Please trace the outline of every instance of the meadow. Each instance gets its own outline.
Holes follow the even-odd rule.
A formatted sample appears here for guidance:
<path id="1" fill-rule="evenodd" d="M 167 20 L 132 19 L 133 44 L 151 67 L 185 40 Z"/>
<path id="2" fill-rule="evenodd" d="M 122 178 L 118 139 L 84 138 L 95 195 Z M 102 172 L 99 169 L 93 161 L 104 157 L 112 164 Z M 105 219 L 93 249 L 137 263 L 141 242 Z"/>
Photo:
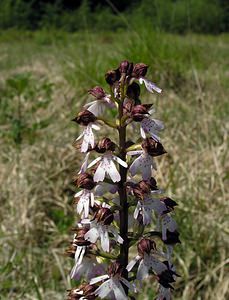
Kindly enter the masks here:
<path id="1" fill-rule="evenodd" d="M 65 298 L 66 291 L 71 285 L 69 273 L 73 262 L 64 253 L 72 236 L 71 227 L 75 221 L 73 202 L 73 197 L 75 190 L 72 179 L 82 160 L 71 144 L 78 135 L 78 129 L 71 121 L 79 109 L 89 98 L 86 91 L 97 84 L 106 88 L 104 74 L 109 69 L 115 68 L 120 61 L 126 59 L 131 61 L 147 63 L 150 67 L 148 76 L 163 89 L 163 94 L 158 96 L 144 93 L 145 102 L 154 103 L 156 108 L 156 117 L 164 121 L 166 126 L 162 139 L 168 154 L 158 160 L 158 171 L 156 177 L 159 186 L 165 188 L 168 195 L 178 202 L 175 218 L 180 228 L 182 244 L 176 247 L 175 256 L 177 271 L 182 277 L 178 281 L 173 299 L 194 300 L 227 300 L 229 287 L 229 276 L 226 267 L 229 262 L 228 253 L 228 182 L 228 169 L 229 165 L 228 148 L 229 108 L 227 95 L 229 91 L 228 74 L 229 35 L 223 34 L 217 36 L 190 34 L 182 36 L 155 31 L 145 26 L 134 30 L 111 32 L 93 32 L 85 30 L 74 33 L 42 30 L 34 32 L 10 30 L 0 32 L 0 135 L 1 139 L 0 180 L 1 185 L 0 226 L 0 299 L 36 299 L 40 300 Z M 141 293 L 141 299 L 153 299 L 152 282 L 148 282 Z"/>

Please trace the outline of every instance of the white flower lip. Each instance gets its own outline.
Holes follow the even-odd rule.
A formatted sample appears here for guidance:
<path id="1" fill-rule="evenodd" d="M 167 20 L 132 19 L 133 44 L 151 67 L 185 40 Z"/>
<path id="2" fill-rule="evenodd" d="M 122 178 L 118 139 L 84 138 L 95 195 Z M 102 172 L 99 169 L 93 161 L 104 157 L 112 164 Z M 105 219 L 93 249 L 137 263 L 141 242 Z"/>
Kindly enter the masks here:
<path id="1" fill-rule="evenodd" d="M 101 242 L 101 247 L 104 252 L 109 252 L 110 250 L 110 241 L 109 234 L 110 232 L 113 236 L 114 240 L 120 244 L 124 243 L 123 242 L 123 240 L 121 237 L 118 233 L 117 229 L 114 226 L 110 225 L 103 225 L 95 221 L 91 221 L 90 224 L 91 228 L 89 230 L 84 236 L 84 238 L 92 243 L 96 243 L 96 242 L 99 238 Z"/>
<path id="2" fill-rule="evenodd" d="M 133 162 L 129 168 L 129 169 L 131 176 L 135 176 L 139 171 L 142 175 L 143 180 L 147 180 L 151 178 L 152 172 L 153 169 L 157 169 L 156 165 L 153 158 L 144 151 L 143 150 L 139 150 L 137 151 L 133 151 L 127 152 L 127 155 L 133 155 L 140 154 Z"/>
<path id="3" fill-rule="evenodd" d="M 92 129 L 96 130 L 100 130 L 100 127 L 97 125 L 93 123 L 89 123 L 86 128 L 85 127 L 83 131 L 76 140 L 77 141 L 83 138 L 82 144 L 81 147 L 81 152 L 86 153 L 89 148 L 90 144 L 93 149 L 95 142 L 94 134 Z"/>
<path id="4" fill-rule="evenodd" d="M 75 194 L 75 198 L 79 197 L 79 200 L 77 204 L 77 213 L 81 215 L 83 215 L 84 218 L 87 218 L 89 214 L 89 208 L 94 206 L 94 195 L 92 191 L 84 189 L 84 190 L 81 191 Z"/>
<path id="5" fill-rule="evenodd" d="M 136 288 L 135 285 L 130 283 L 129 281 L 122 277 L 116 275 L 112 277 L 110 277 L 106 273 L 106 275 L 99 276 L 95 278 L 91 279 L 90 284 L 94 284 L 102 281 L 105 280 L 95 291 L 95 295 L 99 296 L 102 299 L 106 298 L 110 293 L 114 293 L 115 297 L 115 299 L 120 300 L 128 300 L 128 298 L 121 283 L 121 282 L 128 287 L 130 291 L 135 292 L 136 292 Z"/>
<path id="6" fill-rule="evenodd" d="M 99 162 L 100 162 L 96 170 L 93 178 L 95 182 L 99 182 L 104 181 L 106 174 L 108 174 L 113 182 L 119 182 L 121 179 L 121 177 L 114 163 L 114 161 L 126 168 L 128 167 L 127 163 L 122 160 L 118 157 L 110 153 L 105 153 L 105 154 L 97 158 L 88 165 L 88 168 L 92 167 L 94 165 Z"/>
<path id="7" fill-rule="evenodd" d="M 84 105 L 85 108 L 96 116 L 102 116 L 106 108 L 111 108 L 115 107 L 114 103 L 111 100 L 111 95 L 107 95 L 101 99 L 97 100 L 95 100 Z"/>
<path id="8" fill-rule="evenodd" d="M 146 88 L 149 92 L 154 93 L 155 90 L 157 93 L 161 93 L 162 92 L 162 88 L 161 90 L 160 88 L 156 86 L 156 84 L 145 78 L 141 77 L 139 80 L 140 85 L 141 84 L 145 83 L 144 84 Z"/>

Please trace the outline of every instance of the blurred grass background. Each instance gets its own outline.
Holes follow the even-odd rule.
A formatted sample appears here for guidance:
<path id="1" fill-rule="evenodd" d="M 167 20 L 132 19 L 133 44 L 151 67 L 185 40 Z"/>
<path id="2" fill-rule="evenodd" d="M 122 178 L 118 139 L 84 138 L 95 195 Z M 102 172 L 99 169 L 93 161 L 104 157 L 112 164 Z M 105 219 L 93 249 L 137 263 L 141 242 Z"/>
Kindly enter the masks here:
<path id="1" fill-rule="evenodd" d="M 157 109 L 156 117 L 164 121 L 166 126 L 162 139 L 168 155 L 158 160 L 159 169 L 156 176 L 159 185 L 167 190 L 167 194 L 179 203 L 175 217 L 180 229 L 182 244 L 175 249 L 175 257 L 178 273 L 182 275 L 176 286 L 174 299 L 222 300 L 228 298 L 229 279 L 228 274 L 228 195 L 228 116 L 229 112 L 228 97 L 228 61 L 229 43 L 226 1 L 155 1 L 95 1 L 93 6 L 90 1 L 79 1 L 75 7 L 70 7 L 70 1 L 11 1 L 1 0 L 0 5 L 0 134 L 1 139 L 0 180 L 1 185 L 0 208 L 1 225 L 0 230 L 0 299 L 65 299 L 65 290 L 72 286 L 68 275 L 73 263 L 63 254 L 71 238 L 70 229 L 75 220 L 72 202 L 75 188 L 72 184 L 72 175 L 77 171 L 82 159 L 71 145 L 79 130 L 70 121 L 88 99 L 87 90 L 96 85 L 101 85 L 105 88 L 104 74 L 109 69 L 115 68 L 122 59 L 150 64 L 149 75 L 164 91 L 160 96 L 147 94 L 144 90 L 142 98 L 149 102 L 154 102 Z M 154 294 L 151 280 L 140 294 L 143 299 L 153 299 Z"/>

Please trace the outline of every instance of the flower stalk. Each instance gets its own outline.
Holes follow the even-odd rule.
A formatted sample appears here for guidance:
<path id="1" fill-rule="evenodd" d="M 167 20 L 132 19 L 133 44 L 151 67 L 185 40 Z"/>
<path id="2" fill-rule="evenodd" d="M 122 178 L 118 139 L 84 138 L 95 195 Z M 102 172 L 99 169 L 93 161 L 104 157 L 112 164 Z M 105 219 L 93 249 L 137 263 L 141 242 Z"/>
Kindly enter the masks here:
<path id="1" fill-rule="evenodd" d="M 82 284 L 70 290 L 68 294 L 68 299 L 90 300 L 99 298 L 123 300 L 132 299 L 144 280 L 152 274 L 159 284 L 157 300 L 170 300 L 174 282 L 178 275 L 172 263 L 172 254 L 174 245 L 180 242 L 176 222 L 171 217 L 177 202 L 164 195 L 164 191 L 157 186 L 157 182 L 155 178 L 157 168 L 156 161 L 157 157 L 166 154 L 159 136 L 164 127 L 162 122 L 151 117 L 154 112 L 151 104 L 142 104 L 140 98 L 140 84 L 144 84 L 147 91 L 161 93 L 161 89 L 145 77 L 148 66 L 142 63 L 134 64 L 127 61 L 122 61 L 118 68 L 107 72 L 105 78 L 110 88 L 110 95 L 102 88 L 97 86 L 89 90 L 89 95 L 94 97 L 73 120 L 83 129 L 76 141 L 77 148 L 85 155 L 80 170 L 74 180 L 77 189 L 74 204 L 78 217 L 74 232 L 73 241 L 67 251 L 67 255 L 75 261 L 71 274 L 71 278 L 77 280 L 82 279 Z M 109 135 L 114 141 L 107 137 L 98 137 L 101 127 L 106 125 L 109 129 Z M 127 136 L 127 126 L 135 132 L 131 136 Z M 137 253 L 135 258 L 130 257 L 129 248 Z M 91 161 L 91 153 L 96 155 L 95 159 Z"/>
<path id="2" fill-rule="evenodd" d="M 120 202 L 120 204 L 121 208 L 119 212 L 120 220 L 120 235 L 123 239 L 123 244 L 120 245 L 120 261 L 122 265 L 125 269 L 129 261 L 128 260 L 129 245 L 128 238 L 128 207 L 126 187 L 125 184 L 127 180 L 127 169 L 120 165 L 120 173 L 121 179 L 119 183 L 118 191 Z M 119 147 L 120 151 L 119 156 L 123 161 L 126 161 L 126 147 L 125 149 L 126 141 L 126 126 L 122 124 L 121 119 L 122 121 L 123 113 L 123 102 L 124 98 L 119 104 L 119 123 L 120 125 L 118 130 L 119 134 Z M 128 278 L 128 272 L 125 272 L 124 276 L 127 280 Z M 128 292 L 127 287 L 125 287 L 126 294 Z"/>

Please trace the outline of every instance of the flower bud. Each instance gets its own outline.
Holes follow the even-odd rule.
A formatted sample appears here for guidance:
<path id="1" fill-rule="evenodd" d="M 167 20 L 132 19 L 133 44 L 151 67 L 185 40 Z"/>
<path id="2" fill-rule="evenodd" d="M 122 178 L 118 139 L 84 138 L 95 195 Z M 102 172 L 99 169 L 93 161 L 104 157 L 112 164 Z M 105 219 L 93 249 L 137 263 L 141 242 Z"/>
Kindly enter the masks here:
<path id="1" fill-rule="evenodd" d="M 114 262 L 113 264 L 112 262 L 110 266 L 109 264 L 108 271 L 108 275 L 111 277 L 117 275 L 118 275 L 122 276 L 124 271 L 124 269 L 119 262 Z"/>
<path id="2" fill-rule="evenodd" d="M 87 173 L 83 173 L 81 174 L 80 174 L 75 182 L 79 188 L 87 189 L 88 190 L 92 190 L 96 185 L 96 184 L 93 179 L 92 175 L 91 175 Z"/>
<path id="3" fill-rule="evenodd" d="M 106 98 L 106 94 L 102 87 L 97 86 L 93 88 L 88 91 L 89 95 L 90 94 L 99 100 L 99 99 L 103 99 L 105 96 Z"/>
<path id="4" fill-rule="evenodd" d="M 108 208 L 102 207 L 95 213 L 95 217 L 94 218 L 98 221 L 96 222 L 100 222 L 104 224 L 105 225 L 109 225 L 113 222 L 114 218 L 114 216 L 110 209 Z"/>
<path id="5" fill-rule="evenodd" d="M 127 91 L 127 97 L 136 101 L 141 101 L 139 100 L 140 92 L 140 86 L 135 82 L 132 83 L 132 84 L 128 86 Z"/>
<path id="6" fill-rule="evenodd" d="M 73 121 L 81 125 L 86 126 L 90 123 L 95 122 L 97 119 L 95 115 L 89 111 L 87 110 L 83 110 L 85 111 L 80 112 L 77 117 L 72 120 Z"/>
<path id="7" fill-rule="evenodd" d="M 107 151 L 114 151 L 115 149 L 115 143 L 113 142 L 108 138 L 104 137 L 103 139 L 99 141 L 97 145 L 95 147 L 95 151 L 99 153 L 105 153 Z"/>
<path id="8" fill-rule="evenodd" d="M 117 70 L 112 70 L 108 71 L 105 75 L 105 79 L 106 81 L 109 85 L 113 85 L 115 82 L 119 80 L 121 76 L 120 75 L 119 69 L 115 69 Z"/>
<path id="9" fill-rule="evenodd" d="M 133 107 L 131 115 L 132 115 L 132 119 L 136 122 L 141 122 L 145 117 L 148 113 L 148 111 L 146 107 L 142 105 L 137 105 Z"/>
<path id="10" fill-rule="evenodd" d="M 133 68 L 133 63 L 131 63 L 126 60 L 124 62 L 123 60 L 120 64 L 119 68 L 119 72 L 122 74 L 131 75 Z"/>
<path id="11" fill-rule="evenodd" d="M 135 63 L 132 74 L 133 77 L 138 79 L 145 76 L 147 72 L 148 67 L 149 66 L 143 63 L 137 63 L 136 65 Z"/>
<path id="12" fill-rule="evenodd" d="M 154 156 L 158 156 L 162 155 L 166 152 L 163 146 L 160 142 L 156 141 L 152 138 L 146 138 L 142 143 L 141 145 L 142 147 L 149 155 Z"/>
<path id="13" fill-rule="evenodd" d="M 149 239 L 145 238 L 144 238 L 140 240 L 137 245 L 138 252 L 140 256 L 144 257 L 144 253 L 148 254 L 149 255 L 152 250 L 156 250 L 156 243 L 153 241 Z"/>

